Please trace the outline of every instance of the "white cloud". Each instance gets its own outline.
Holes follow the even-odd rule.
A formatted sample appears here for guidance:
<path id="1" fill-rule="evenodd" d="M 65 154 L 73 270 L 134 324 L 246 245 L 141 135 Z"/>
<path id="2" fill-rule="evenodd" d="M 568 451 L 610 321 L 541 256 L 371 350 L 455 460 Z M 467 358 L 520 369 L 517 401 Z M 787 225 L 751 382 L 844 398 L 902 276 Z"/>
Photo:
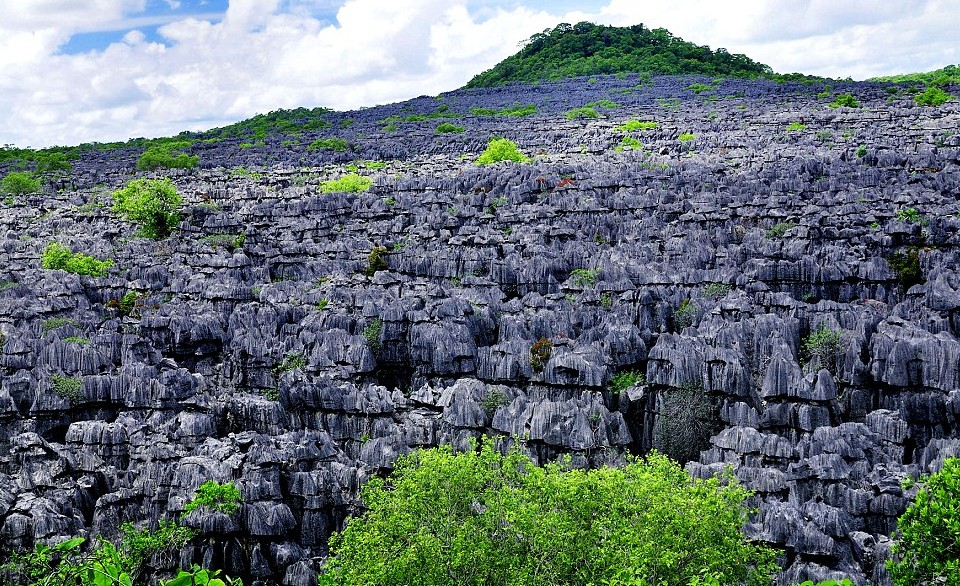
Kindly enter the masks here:
<path id="1" fill-rule="evenodd" d="M 960 14 L 948 0 L 879 3 L 865 0 L 769 0 L 717 2 L 700 0 L 599 0 L 577 3 L 578 11 L 559 14 L 544 0 L 233 0 L 219 23 L 207 15 L 144 14 L 145 0 L 33 0 L 5 3 L 0 10 L 0 143 L 40 146 L 174 134 L 182 130 L 208 128 L 279 108 L 323 106 L 346 109 L 452 90 L 517 50 L 519 41 L 558 23 L 591 20 L 608 24 L 664 27 L 687 40 L 746 54 L 779 70 L 861 78 L 874 75 L 930 69 L 958 60 L 956 30 L 960 29 Z M 124 31 L 122 39 L 103 50 L 74 55 L 58 54 L 58 48 L 77 32 Z M 157 25 L 162 43 L 152 42 L 138 27 Z"/>

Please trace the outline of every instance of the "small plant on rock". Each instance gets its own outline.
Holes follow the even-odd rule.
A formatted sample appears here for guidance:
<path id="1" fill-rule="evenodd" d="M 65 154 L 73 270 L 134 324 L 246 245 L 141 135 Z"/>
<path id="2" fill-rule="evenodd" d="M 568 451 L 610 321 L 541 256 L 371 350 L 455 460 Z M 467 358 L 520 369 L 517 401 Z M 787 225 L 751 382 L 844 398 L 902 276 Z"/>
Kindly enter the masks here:
<path id="1" fill-rule="evenodd" d="M 544 337 L 542 337 L 531 345 L 530 354 L 530 366 L 534 372 L 542 372 L 552 355 L 553 345 L 552 341 Z"/>
<path id="2" fill-rule="evenodd" d="M 916 103 L 921 106 L 939 106 L 952 99 L 954 99 L 954 96 L 944 91 L 942 88 L 931 85 L 924 92 L 917 94 L 914 98 Z"/>
<path id="3" fill-rule="evenodd" d="M 465 127 L 446 122 L 444 122 L 439 124 L 436 128 L 436 134 L 453 133 L 461 133 L 465 132 Z"/>
<path id="4" fill-rule="evenodd" d="M 713 283 L 709 283 L 704 286 L 702 291 L 704 296 L 714 298 L 721 298 L 723 297 L 732 290 L 731 284 L 715 282 Z"/>
<path id="5" fill-rule="evenodd" d="M 75 377 L 71 377 L 54 374 L 50 378 L 51 387 L 57 394 L 66 399 L 74 406 L 83 399 L 83 383 L 82 379 Z"/>
<path id="6" fill-rule="evenodd" d="M 383 270 L 387 270 L 389 266 L 387 259 L 388 251 L 385 246 L 374 246 L 369 255 L 367 265 L 364 271 L 364 275 L 371 277 L 377 272 Z"/>
<path id="7" fill-rule="evenodd" d="M 383 324 L 381 318 L 376 318 L 364 327 L 362 331 L 362 335 L 370 348 L 375 354 L 379 353 L 381 345 L 381 339 L 383 332 Z"/>
<path id="8" fill-rule="evenodd" d="M 581 287 L 591 286 L 597 283 L 599 275 L 599 270 L 593 269 L 576 269 L 571 272 L 570 276 L 574 285 Z"/>
<path id="9" fill-rule="evenodd" d="M 314 141 L 307 147 L 307 151 L 320 150 L 332 150 L 336 152 L 345 152 L 349 147 L 348 143 L 344 140 L 339 138 L 322 138 Z"/>
<path id="10" fill-rule="evenodd" d="M 678 332 L 693 325 L 698 312 L 696 307 L 689 298 L 683 300 L 678 308 L 673 313 L 673 320 L 674 330 Z"/>
<path id="11" fill-rule="evenodd" d="M 642 385 L 646 383 L 645 375 L 639 371 L 629 370 L 625 370 L 614 375 L 611 380 L 609 386 L 609 390 L 614 394 L 618 394 L 623 391 L 637 385 Z"/>
<path id="12" fill-rule="evenodd" d="M 220 483 L 209 479 L 198 487 L 193 498 L 184 507 L 185 515 L 199 508 L 231 514 L 236 513 L 240 509 L 242 502 L 242 496 L 239 490 L 233 482 Z"/>
<path id="13" fill-rule="evenodd" d="M 500 406 L 508 404 L 509 401 L 505 393 L 499 388 L 492 388 L 480 402 L 480 406 L 488 415 L 492 415 Z"/>
<path id="14" fill-rule="evenodd" d="M 782 238 L 787 231 L 797 226 L 796 222 L 779 222 L 766 231 L 765 236 L 768 239 L 773 239 Z"/>
<path id="15" fill-rule="evenodd" d="M 814 371 L 824 368 L 836 374 L 837 361 L 843 350 L 841 331 L 831 330 L 822 324 L 807 336 L 803 343 L 803 353 L 807 360 L 807 368 Z"/>
<path id="16" fill-rule="evenodd" d="M 307 360 L 304 354 L 295 352 L 292 352 L 285 355 L 281 362 L 274 367 L 273 371 L 276 376 L 280 376 L 285 373 L 294 370 L 303 369 L 307 364 Z"/>

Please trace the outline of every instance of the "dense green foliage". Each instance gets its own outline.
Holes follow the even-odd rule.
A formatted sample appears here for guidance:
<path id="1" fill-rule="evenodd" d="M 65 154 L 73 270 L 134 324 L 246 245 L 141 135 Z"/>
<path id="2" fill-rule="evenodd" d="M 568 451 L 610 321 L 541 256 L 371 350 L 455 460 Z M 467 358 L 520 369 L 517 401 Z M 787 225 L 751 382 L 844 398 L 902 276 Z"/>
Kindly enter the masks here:
<path id="1" fill-rule="evenodd" d="M 189 140 L 166 140 L 162 139 L 154 142 L 142 153 L 137 162 L 137 169 L 148 171 L 160 169 L 171 169 L 178 168 L 187 169 L 196 168 L 200 158 L 196 155 L 190 155 L 182 152 L 194 143 Z"/>
<path id="2" fill-rule="evenodd" d="M 344 139 L 334 137 L 330 138 L 323 138 L 313 141 L 307 148 L 308 151 L 317 150 L 332 150 L 336 152 L 344 152 L 348 149 L 349 145 Z"/>
<path id="3" fill-rule="evenodd" d="M 915 498 L 898 520 L 897 532 L 892 550 L 894 558 L 887 563 L 888 570 L 895 586 L 912 586 L 924 584 L 960 584 L 960 458 L 948 458 L 940 471 L 922 480 L 922 485 Z"/>
<path id="4" fill-rule="evenodd" d="M 708 47 L 687 42 L 673 35 L 665 29 L 649 29 L 641 24 L 628 27 L 614 27 L 582 22 L 575 25 L 565 23 L 532 36 L 520 52 L 506 59 L 493 68 L 474 77 L 465 87 L 471 88 L 500 86 L 510 82 L 532 83 L 578 76 L 639 72 L 674 75 L 681 74 L 696 74 L 750 78 L 772 76 L 772 70 L 767 66 L 756 62 L 741 54 L 731 54 L 724 49 L 712 50 Z"/>
<path id="5" fill-rule="evenodd" d="M 448 122 L 444 122 L 439 124 L 436 128 L 436 133 L 440 134 L 447 133 L 462 133 L 466 131 L 465 127 L 457 125 Z"/>
<path id="6" fill-rule="evenodd" d="M 949 65 L 944 68 L 928 72 L 912 73 L 899 75 L 879 77 L 869 79 L 868 81 L 898 83 L 918 83 L 928 85 L 943 86 L 949 83 L 960 84 L 960 66 L 956 65 Z"/>
<path id="7" fill-rule="evenodd" d="M 529 159 L 521 152 L 520 152 L 516 143 L 506 138 L 493 138 L 488 143 L 487 147 L 476 160 L 475 163 L 479 165 L 488 165 L 496 162 L 505 161 L 511 161 L 521 163 L 525 162 Z"/>
<path id="8" fill-rule="evenodd" d="M 748 513 L 743 503 L 749 494 L 730 477 L 694 481 L 675 463 L 655 452 L 622 468 L 578 470 L 561 463 L 538 467 L 516 449 L 503 456 L 487 443 L 479 449 L 454 454 L 449 447 L 420 451 L 400 459 L 389 479 L 372 478 L 361 490 L 366 513 L 349 521 L 345 529 L 331 538 L 332 557 L 321 583 L 360 586 L 389 586 L 396 585 L 557 586 L 586 584 L 688 586 L 692 579 L 708 576 L 722 584 L 767 585 L 772 569 L 773 552 L 747 542 L 740 530 Z"/>
<path id="9" fill-rule="evenodd" d="M 955 98 L 954 96 L 946 92 L 938 86 L 930 85 L 924 92 L 917 94 L 914 98 L 917 104 L 923 106 L 939 106 L 948 101 Z"/>
<path id="10" fill-rule="evenodd" d="M 109 259 L 99 260 L 91 256 L 80 253 L 73 253 L 69 247 L 56 243 L 50 243 L 44 250 L 41 257 L 41 265 L 43 269 L 61 270 L 80 275 L 99 277 L 105 276 L 109 268 L 113 266 L 113 261 Z"/>
<path id="11" fill-rule="evenodd" d="M 320 193 L 347 192 L 352 192 L 356 193 L 366 191 L 374 184 L 372 179 L 354 173 L 350 173 L 338 179 L 324 181 L 319 184 Z"/>
<path id="12" fill-rule="evenodd" d="M 169 179 L 140 179 L 129 182 L 125 187 L 114 192 L 112 211 L 130 221 L 141 224 L 140 234 L 148 238 L 159 239 L 167 237 L 180 221 L 179 211 L 182 200 L 175 187 Z"/>
<path id="13" fill-rule="evenodd" d="M 231 514 L 236 512 L 241 508 L 242 498 L 239 490 L 233 482 L 220 483 L 209 479 L 198 487 L 194 496 L 184 507 L 185 514 L 200 508 Z"/>
<path id="14" fill-rule="evenodd" d="M 19 171 L 15 171 L 9 173 L 0 180 L 0 192 L 12 195 L 21 195 L 39 192 L 42 187 L 41 181 L 34 177 L 33 173 Z"/>
<path id="15" fill-rule="evenodd" d="M 646 381 L 645 376 L 642 372 L 631 370 L 625 370 L 614 375 L 611 379 L 609 386 L 610 391 L 616 395 L 623 391 L 637 385 L 645 384 Z"/>
<path id="16" fill-rule="evenodd" d="M 854 108 L 858 108 L 859 104 L 855 96 L 849 93 L 844 93 L 836 96 L 834 100 L 829 105 L 830 107 L 835 108 L 843 107 Z"/>
<path id="17" fill-rule="evenodd" d="M 842 332 L 837 330 L 831 330 L 822 323 L 816 330 L 811 332 L 803 341 L 803 355 L 807 363 L 807 368 L 814 371 L 825 369 L 837 373 L 837 362 L 843 351 Z"/>

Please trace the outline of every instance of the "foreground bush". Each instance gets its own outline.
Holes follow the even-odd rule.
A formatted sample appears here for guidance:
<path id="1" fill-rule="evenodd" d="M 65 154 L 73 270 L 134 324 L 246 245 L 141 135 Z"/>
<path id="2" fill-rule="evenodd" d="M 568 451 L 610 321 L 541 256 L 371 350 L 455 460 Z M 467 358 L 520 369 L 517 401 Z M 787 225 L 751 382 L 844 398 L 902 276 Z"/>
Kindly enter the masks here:
<path id="1" fill-rule="evenodd" d="M 175 187 L 169 179 L 138 179 L 130 182 L 123 188 L 113 193 L 113 212 L 132 222 L 141 224 L 140 235 L 158 240 L 167 237 L 180 221 L 179 210 L 182 200 Z"/>
<path id="2" fill-rule="evenodd" d="M 655 453 L 622 467 L 572 471 L 559 463 L 540 468 L 515 450 L 503 456 L 487 445 L 478 450 L 455 454 L 448 448 L 425 450 L 401 458 L 389 479 L 371 479 L 361 490 L 367 510 L 330 539 L 332 557 L 320 584 L 437 586 L 459 584 L 552 586 L 574 584 L 687 586 L 695 579 L 709 579 L 724 584 L 767 585 L 774 569 L 772 550 L 747 542 L 740 530 L 748 515 L 744 503 L 749 493 L 729 478 L 693 481 L 677 464 Z"/>
<path id="3" fill-rule="evenodd" d="M 515 142 L 505 138 L 493 138 L 488 143 L 487 147 L 475 162 L 479 165 L 486 165 L 502 161 L 510 161 L 522 163 L 528 160 L 526 156 L 520 152 Z"/>
<path id="4" fill-rule="evenodd" d="M 10 172 L 0 180 L 0 192 L 12 195 L 21 195 L 39 192 L 42 187 L 41 182 L 32 175 L 34 174 L 27 172 Z"/>
<path id="5" fill-rule="evenodd" d="M 894 558 L 887 562 L 888 570 L 895 586 L 910 586 L 930 584 L 960 585 L 960 458 L 950 458 L 945 461 L 942 469 L 925 480 L 915 499 L 899 519 L 893 550 Z"/>
<path id="6" fill-rule="evenodd" d="M 41 259 L 41 265 L 43 269 L 57 270 L 57 269 L 80 275 L 85 275 L 97 277 L 102 277 L 106 275 L 109 268 L 113 266 L 113 261 L 109 259 L 102 260 L 80 253 L 73 253 L 69 247 L 56 243 L 50 243 L 44 250 Z"/>

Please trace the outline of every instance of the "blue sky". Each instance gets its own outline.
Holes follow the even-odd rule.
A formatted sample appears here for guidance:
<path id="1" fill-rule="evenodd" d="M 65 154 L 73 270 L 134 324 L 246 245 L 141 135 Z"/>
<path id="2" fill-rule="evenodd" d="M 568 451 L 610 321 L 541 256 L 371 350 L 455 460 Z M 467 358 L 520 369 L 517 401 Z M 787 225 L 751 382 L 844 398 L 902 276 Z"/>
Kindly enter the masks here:
<path id="1" fill-rule="evenodd" d="M 344 110 L 453 90 L 516 51 L 523 39 L 559 23 L 586 21 L 619 26 L 638 24 L 666 28 L 686 40 L 747 55 L 780 71 L 862 79 L 873 76 L 928 70 L 960 62 L 960 11 L 955 0 L 843 0 L 504 0 L 13 0 L 0 3 L 0 143 L 34 147 L 174 134 L 183 130 L 203 130 L 280 108 L 324 106 Z"/>

